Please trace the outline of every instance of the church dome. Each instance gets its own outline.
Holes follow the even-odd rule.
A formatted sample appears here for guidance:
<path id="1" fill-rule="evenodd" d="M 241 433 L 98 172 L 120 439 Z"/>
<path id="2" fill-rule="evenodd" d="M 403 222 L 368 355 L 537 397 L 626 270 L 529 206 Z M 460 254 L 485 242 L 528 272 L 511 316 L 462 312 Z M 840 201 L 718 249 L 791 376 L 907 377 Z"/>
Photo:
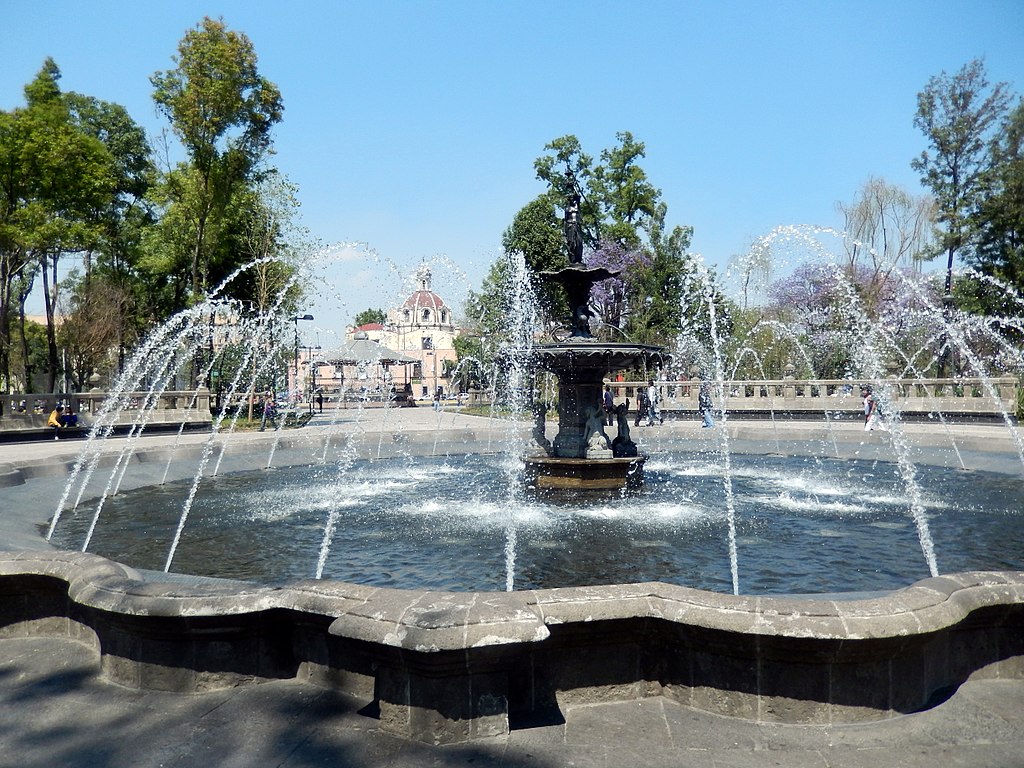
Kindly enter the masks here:
<path id="1" fill-rule="evenodd" d="M 416 309 L 427 308 L 438 311 L 446 306 L 442 298 L 431 291 L 425 290 L 418 290 L 408 297 L 404 303 L 402 308 Z"/>
<path id="2" fill-rule="evenodd" d="M 450 323 L 451 316 L 443 299 L 431 290 L 431 272 L 427 266 L 423 264 L 417 272 L 417 289 L 404 302 L 401 309 L 403 322 L 417 324 L 440 325 L 446 325 Z"/>

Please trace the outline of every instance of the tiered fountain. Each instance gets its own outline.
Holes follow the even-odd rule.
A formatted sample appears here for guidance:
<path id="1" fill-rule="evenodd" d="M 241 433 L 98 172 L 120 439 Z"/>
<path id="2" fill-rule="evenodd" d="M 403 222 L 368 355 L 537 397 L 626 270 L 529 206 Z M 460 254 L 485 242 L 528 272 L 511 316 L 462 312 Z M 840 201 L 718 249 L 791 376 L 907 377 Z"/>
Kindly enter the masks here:
<path id="1" fill-rule="evenodd" d="M 558 381 L 558 432 L 553 442 L 547 441 L 543 429 L 544 411 L 537 410 L 534 437 L 546 455 L 526 457 L 525 464 L 527 479 L 538 489 L 598 490 L 640 485 L 641 481 L 645 458 L 631 439 L 626 414 L 628 403 L 621 403 L 617 409 L 617 434 L 611 438 L 604 429 L 602 391 L 605 374 L 616 370 L 659 367 L 668 359 L 662 347 L 622 343 L 606 343 L 594 338 L 590 330 L 590 293 L 596 282 L 616 277 L 619 272 L 584 266 L 582 257 L 583 243 L 580 231 L 578 193 L 574 193 L 567 204 L 564 222 L 569 266 L 560 270 L 540 273 L 543 280 L 563 286 L 570 311 L 571 334 L 563 343 L 534 346 L 533 357 L 536 365 L 554 374 Z"/>

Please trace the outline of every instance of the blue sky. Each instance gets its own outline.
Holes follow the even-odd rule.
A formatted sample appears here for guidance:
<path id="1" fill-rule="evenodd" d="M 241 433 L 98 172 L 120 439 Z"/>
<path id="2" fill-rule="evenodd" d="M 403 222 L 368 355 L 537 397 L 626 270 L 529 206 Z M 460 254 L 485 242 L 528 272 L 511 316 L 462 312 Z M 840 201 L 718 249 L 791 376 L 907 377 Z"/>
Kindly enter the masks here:
<path id="1" fill-rule="evenodd" d="M 519 208 L 543 190 L 531 167 L 549 140 L 572 132 L 595 157 L 625 129 L 646 145 L 645 171 L 668 205 L 668 223 L 694 226 L 693 250 L 720 269 L 758 237 L 784 224 L 840 225 L 834 204 L 851 199 L 871 175 L 922 193 L 909 163 L 926 145 L 912 122 L 918 93 L 931 75 L 955 71 L 973 57 L 984 57 L 991 81 L 1009 81 L 1017 94 L 1024 92 L 1024 3 L 1019 0 L 844 2 L 616 2 L 378 1 L 268 3 L 214 0 L 55 2 L 8 2 L 0 35 L 0 109 L 23 104 L 22 88 L 50 55 L 63 72 L 61 87 L 122 104 L 155 140 L 167 125 L 154 109 L 149 75 L 169 67 L 179 39 L 205 15 L 218 17 L 253 40 L 261 72 L 281 88 L 286 110 L 275 134 L 275 165 L 300 187 L 304 223 L 322 242 L 364 241 L 380 258 L 360 256 L 332 264 L 324 279 L 341 288 L 338 297 L 317 304 L 325 328 L 367 306 L 387 306 L 403 289 L 399 278 L 425 259 L 437 263 L 435 287 L 455 306 L 500 254 L 500 236 Z"/>

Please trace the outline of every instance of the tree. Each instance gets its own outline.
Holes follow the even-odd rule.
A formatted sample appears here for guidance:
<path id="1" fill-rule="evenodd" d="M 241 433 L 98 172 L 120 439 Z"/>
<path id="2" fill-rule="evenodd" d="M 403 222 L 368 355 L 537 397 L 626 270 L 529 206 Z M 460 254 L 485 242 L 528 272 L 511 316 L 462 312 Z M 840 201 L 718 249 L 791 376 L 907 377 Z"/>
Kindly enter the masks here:
<path id="1" fill-rule="evenodd" d="M 979 204 L 976 218 L 977 242 L 974 252 L 968 259 L 968 263 L 980 272 L 1019 292 L 1024 291 L 1024 100 L 1020 100 L 1007 117 L 990 148 L 990 169 L 984 194 Z M 1008 312 L 1006 291 L 978 285 L 977 297 L 980 301 L 979 309 L 992 313 Z M 1014 308 L 1013 313 L 1019 315 L 1019 309 Z"/>
<path id="2" fill-rule="evenodd" d="M 931 190 L 937 204 L 937 217 L 942 229 L 938 242 L 938 251 L 947 255 L 945 295 L 951 297 L 954 258 L 974 244 L 974 217 L 988 167 L 987 143 L 1006 110 L 1009 98 L 1006 83 L 989 84 L 983 62 L 975 58 L 952 76 L 943 73 L 930 79 L 918 96 L 918 108 L 913 122 L 926 136 L 931 151 L 925 150 L 910 165 L 920 173 L 922 183 Z"/>
<path id="3" fill-rule="evenodd" d="M 13 390 L 12 375 L 12 354 L 13 350 L 12 329 L 16 317 L 15 308 L 23 306 L 21 287 L 32 279 L 34 272 L 34 263 L 21 234 L 23 211 L 28 195 L 29 180 L 23 170 L 21 147 L 24 141 L 24 121 L 21 109 L 13 112 L 0 112 L 0 389 Z"/>
<path id="4" fill-rule="evenodd" d="M 384 324 L 386 320 L 386 313 L 383 309 L 377 308 L 369 308 L 357 313 L 354 320 L 355 327 L 359 327 L 371 324 Z"/>
<path id="5" fill-rule="evenodd" d="M 712 273 L 700 270 L 688 253 L 693 233 L 692 226 L 675 226 L 670 233 L 665 233 L 666 204 L 660 202 L 654 214 L 646 223 L 651 249 L 651 256 L 632 282 L 629 300 L 632 309 L 626 329 L 628 338 L 634 342 L 669 346 L 684 332 L 706 347 L 710 347 L 711 342 L 709 309 L 706 299 L 709 295 L 719 310 L 724 304 Z"/>
<path id="6" fill-rule="evenodd" d="M 568 260 L 564 236 L 552 194 L 544 193 L 526 205 L 516 214 L 511 225 L 502 235 L 502 245 L 506 254 L 517 252 L 522 254 L 528 266 L 535 276 L 532 282 L 534 292 L 538 299 L 540 312 L 546 323 L 565 316 L 568 310 L 562 290 L 557 286 L 536 278 L 536 273 L 560 269 L 568 265 Z"/>
<path id="7" fill-rule="evenodd" d="M 646 156 L 644 143 L 635 141 L 631 133 L 625 130 L 616 134 L 619 145 L 601 152 L 602 164 L 595 168 L 590 183 L 591 193 L 601 206 L 603 223 L 603 239 L 617 243 L 624 248 L 635 249 L 641 245 L 641 228 L 644 223 L 657 215 L 661 192 L 648 182 L 646 174 L 636 161 Z"/>
<path id="8" fill-rule="evenodd" d="M 134 303 L 132 295 L 109 280 L 94 280 L 87 282 L 84 277 L 73 273 L 67 281 L 71 286 L 66 311 L 59 329 L 58 339 L 66 357 L 67 367 L 65 374 L 73 391 L 84 387 L 93 370 L 109 377 L 120 361 L 113 353 L 122 348 Z"/>
<path id="9" fill-rule="evenodd" d="M 179 208 L 176 218 L 189 222 L 188 257 L 191 277 L 190 288 L 193 299 L 205 293 L 210 286 L 210 264 L 217 247 L 214 226 L 222 223 L 234 196 L 251 179 L 271 147 L 270 131 L 281 119 L 283 108 L 280 94 L 276 86 L 258 73 L 256 52 L 247 35 L 228 30 L 223 21 L 204 18 L 195 29 L 186 32 L 173 59 L 176 68 L 153 74 L 154 101 L 170 122 L 189 157 L 190 165 L 168 175 L 166 197 L 170 204 Z"/>
<path id="10" fill-rule="evenodd" d="M 654 342 L 672 340 L 681 328 L 683 277 L 691 271 L 686 253 L 693 229 L 677 226 L 669 236 L 664 233 L 667 208 L 637 162 L 645 156 L 645 147 L 628 132 L 618 132 L 616 145 L 601 152 L 598 166 L 584 150 L 576 136 L 570 134 L 551 141 L 533 165 L 538 179 L 547 183 L 547 190 L 520 210 L 502 238 L 506 258 L 495 264 L 479 295 L 474 295 L 469 314 L 489 318 L 501 317 L 502 297 L 488 294 L 509 282 L 509 255 L 520 252 L 532 273 L 562 269 L 570 263 L 565 222 L 578 202 L 578 221 L 585 252 L 583 260 L 589 266 L 602 266 L 622 274 L 594 286 L 591 297 L 599 321 L 596 331 L 600 337 Z M 569 314 L 561 286 L 538 280 L 532 280 L 539 313 L 548 327 L 563 326 Z M 500 322 L 489 319 L 484 322 L 500 329 Z"/>
<path id="11" fill-rule="evenodd" d="M 591 179 L 592 157 L 584 153 L 577 137 L 571 134 L 555 139 L 544 147 L 545 151 L 552 153 L 537 158 L 534 163 L 536 177 L 548 184 L 548 198 L 551 204 L 565 211 L 569 200 L 582 192 Z M 596 200 L 591 196 L 582 195 L 580 201 L 580 226 L 585 245 L 594 247 L 600 239 L 601 210 Z"/>
<path id="12" fill-rule="evenodd" d="M 4 180 L 3 210 L 0 214 L 0 279 L 3 285 L 3 320 L 0 329 L 0 344 L 3 348 L 3 367 L 8 365 L 12 288 L 16 287 L 19 312 L 24 327 L 24 305 L 37 271 L 42 277 L 48 348 L 48 387 L 54 389 L 59 368 L 55 315 L 58 298 L 57 270 L 60 257 L 67 252 L 88 252 L 96 249 L 103 235 L 100 211 L 105 210 L 114 194 L 114 164 L 110 153 L 98 138 L 79 128 L 59 87 L 60 71 L 52 59 L 47 59 L 39 73 L 25 88 L 27 106 L 8 115 L 1 126 L 0 149 Z M 10 371 L 5 369 L 0 373 L 9 385 Z M 26 371 L 26 386 L 31 378 L 30 371 Z"/>
<path id="13" fill-rule="evenodd" d="M 616 133 L 618 144 L 601 152 L 601 164 L 594 166 L 592 157 L 584 152 L 577 137 L 570 134 L 554 140 L 544 147 L 548 154 L 537 159 L 534 164 L 537 178 L 547 183 L 551 203 L 564 210 L 574 188 L 582 192 L 580 213 L 585 245 L 593 249 L 601 241 L 617 243 L 628 249 L 638 248 L 643 241 L 642 232 L 649 221 L 657 215 L 661 192 L 650 184 L 645 172 L 636 162 L 645 156 L 645 145 L 635 140 L 630 131 Z"/>
<path id="14" fill-rule="evenodd" d="M 872 314 L 876 312 L 884 294 L 892 289 L 892 282 L 897 279 L 896 271 L 916 269 L 927 253 L 931 243 L 934 220 L 934 201 L 928 197 L 915 198 L 900 187 L 888 184 L 885 180 L 871 177 L 863 186 L 852 204 L 838 203 L 837 207 L 844 217 L 846 237 L 844 243 L 846 257 L 845 268 L 847 273 L 861 275 L 859 283 L 865 308 Z"/>
<path id="15" fill-rule="evenodd" d="M 153 318 L 150 285 L 139 271 L 142 242 L 146 232 L 156 220 L 147 198 L 155 175 L 152 151 L 145 133 L 122 106 L 70 91 L 64 97 L 72 120 L 80 131 L 99 140 L 110 154 L 113 185 L 111 196 L 97 212 L 101 235 L 93 251 L 82 252 L 84 275 L 73 287 L 73 303 L 80 307 L 102 307 L 108 304 L 114 311 L 101 322 L 104 332 L 97 335 L 87 331 L 94 342 L 100 338 L 107 339 L 118 352 L 119 369 L 123 365 L 127 348 L 139 338 Z M 84 381 L 76 370 L 72 370 L 72 380 L 80 382 Z"/>
<path id="16" fill-rule="evenodd" d="M 261 314 L 269 311 L 276 303 L 293 308 L 299 304 L 301 291 L 296 281 L 305 254 L 314 250 L 308 230 L 298 225 L 299 202 L 297 198 L 297 187 L 276 171 L 264 175 L 255 186 L 238 195 L 238 203 L 234 206 L 237 234 L 234 249 L 252 265 L 233 280 L 233 292 L 237 295 L 247 296 L 254 309 Z M 283 302 L 278 302 L 283 290 L 286 294 Z"/>
<path id="17" fill-rule="evenodd" d="M 635 296 L 637 283 L 651 263 L 651 256 L 643 250 L 630 250 L 618 242 L 604 241 L 585 259 L 588 267 L 602 267 L 619 275 L 596 283 L 591 290 L 591 303 L 596 311 L 596 319 L 599 324 L 596 335 L 609 341 L 620 341 L 627 337 L 627 324 L 631 311 L 631 301 Z"/>
<path id="18" fill-rule="evenodd" d="M 769 290 L 769 307 L 775 320 L 790 332 L 789 342 L 802 346 L 803 354 L 792 354 L 796 363 L 808 361 L 813 369 L 804 374 L 827 378 L 844 378 L 850 374 L 853 361 L 853 351 L 847 337 L 849 323 L 845 310 L 848 304 L 835 270 L 830 264 L 810 263 L 798 266 L 791 274 L 773 283 Z"/>

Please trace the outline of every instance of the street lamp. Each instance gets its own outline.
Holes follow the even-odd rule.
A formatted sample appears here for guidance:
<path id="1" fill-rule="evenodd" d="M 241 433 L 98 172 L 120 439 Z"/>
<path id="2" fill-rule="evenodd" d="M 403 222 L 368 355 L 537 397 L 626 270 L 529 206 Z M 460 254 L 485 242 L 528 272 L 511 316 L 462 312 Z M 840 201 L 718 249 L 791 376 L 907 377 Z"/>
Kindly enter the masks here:
<path id="1" fill-rule="evenodd" d="M 293 316 L 294 328 L 294 364 L 295 376 L 294 383 L 296 392 L 299 386 L 299 346 L 298 321 L 311 321 L 315 319 L 312 315 L 307 313 L 307 314 Z"/>
<path id="2" fill-rule="evenodd" d="M 311 380 L 310 381 L 309 410 L 310 415 L 314 412 L 314 401 L 316 393 L 316 380 L 317 368 L 322 362 L 318 360 L 314 360 L 314 352 L 319 353 L 322 348 L 319 344 L 314 346 L 304 346 L 301 348 L 307 352 L 306 363 L 309 367 Z"/>

